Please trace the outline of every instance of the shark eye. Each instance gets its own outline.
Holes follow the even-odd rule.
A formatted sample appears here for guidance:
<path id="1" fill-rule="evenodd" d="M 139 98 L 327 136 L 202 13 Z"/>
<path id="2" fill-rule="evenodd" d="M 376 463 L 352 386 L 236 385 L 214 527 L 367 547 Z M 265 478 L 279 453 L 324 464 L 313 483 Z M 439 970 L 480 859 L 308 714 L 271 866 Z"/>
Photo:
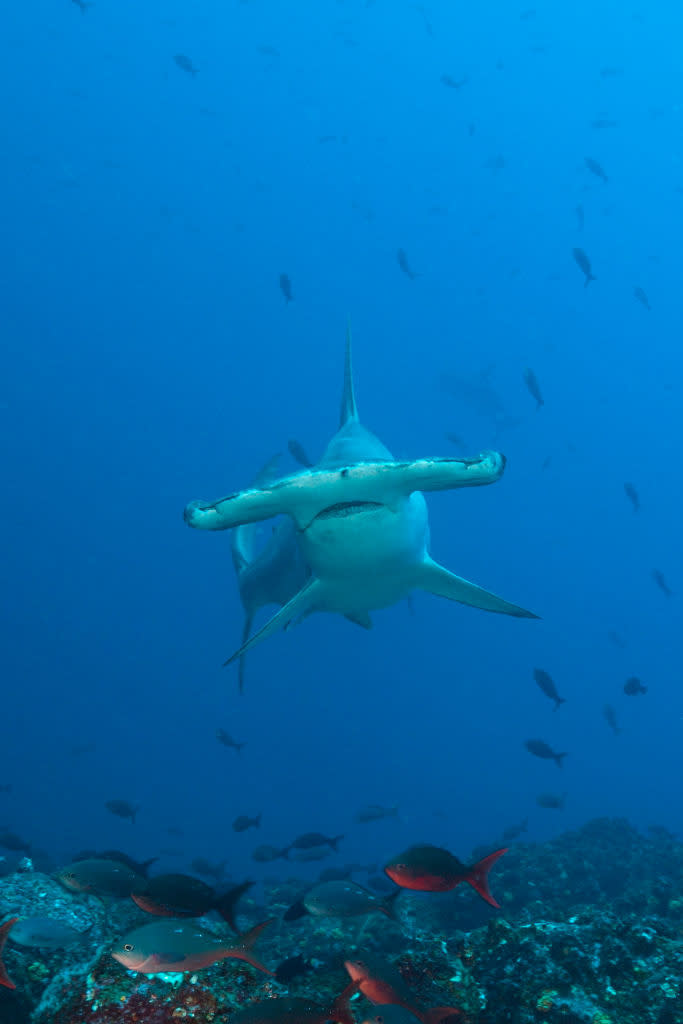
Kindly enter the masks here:
<path id="1" fill-rule="evenodd" d="M 134 948 L 133 944 L 127 943 L 125 943 L 123 947 L 123 948 L 125 952 L 129 952 L 133 950 Z"/>

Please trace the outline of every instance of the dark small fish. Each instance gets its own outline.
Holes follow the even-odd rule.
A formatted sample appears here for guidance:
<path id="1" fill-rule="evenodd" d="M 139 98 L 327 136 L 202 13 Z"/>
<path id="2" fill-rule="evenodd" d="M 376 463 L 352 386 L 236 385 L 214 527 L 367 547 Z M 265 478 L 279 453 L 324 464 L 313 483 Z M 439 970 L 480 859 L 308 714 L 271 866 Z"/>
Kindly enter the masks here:
<path id="1" fill-rule="evenodd" d="M 384 868 L 385 874 L 400 887 L 418 891 L 439 892 L 449 891 L 463 882 L 468 883 L 489 905 L 500 908 L 489 889 L 488 874 L 494 863 L 506 852 L 507 848 L 499 849 L 471 866 L 467 866 L 446 849 L 426 844 L 412 847 L 393 859 Z"/>
<path id="2" fill-rule="evenodd" d="M 129 801 L 118 799 L 113 799 L 105 802 L 104 807 L 111 813 L 116 816 L 126 819 L 130 819 L 131 823 L 135 823 L 136 815 L 140 809 L 140 805 L 134 806 Z"/>
<path id="3" fill-rule="evenodd" d="M 509 826 L 503 831 L 502 835 L 503 841 L 511 841 L 517 838 L 524 833 L 528 831 L 528 818 L 524 818 L 522 822 Z"/>
<path id="4" fill-rule="evenodd" d="M 212 887 L 200 879 L 180 873 L 170 873 L 156 876 L 131 891 L 131 898 L 144 911 L 156 916 L 183 918 L 200 917 L 212 910 L 216 910 L 232 929 L 237 932 L 235 920 L 236 906 L 240 898 L 254 884 L 248 881 L 233 887 L 227 892 L 219 896 Z"/>
<path id="5" fill-rule="evenodd" d="M 633 484 L 626 482 L 624 484 L 624 491 L 627 497 L 633 505 L 634 511 L 638 511 L 640 507 L 640 503 L 639 496 Z"/>
<path id="6" fill-rule="evenodd" d="M 649 302 L 648 298 L 646 294 L 642 288 L 638 286 L 634 286 L 633 293 L 635 298 L 649 311 L 651 311 L 651 306 Z"/>
<path id="7" fill-rule="evenodd" d="M 260 923 L 243 935 L 232 945 L 227 937 L 219 937 L 198 927 L 195 922 L 182 922 L 172 919 L 162 919 L 135 929 L 124 936 L 112 949 L 111 955 L 129 970 L 150 974 L 169 971 L 178 972 L 196 971 L 224 959 L 235 958 L 245 961 L 266 974 L 273 975 L 256 957 L 253 951 L 255 941 L 262 931 L 273 919 Z"/>
<path id="8" fill-rule="evenodd" d="M 238 816 L 233 822 L 232 825 L 233 831 L 238 832 L 243 832 L 252 827 L 256 828 L 260 827 L 262 814 L 260 813 L 256 817 L 252 818 L 245 815 Z"/>
<path id="9" fill-rule="evenodd" d="M 314 832 L 310 832 L 297 837 L 290 845 L 288 849 L 294 849 L 305 850 L 326 845 L 337 851 L 339 842 L 344 838 L 344 834 L 333 837 L 327 837 L 320 833 Z"/>
<path id="10" fill-rule="evenodd" d="M 536 408 L 537 412 L 544 404 L 544 400 L 542 396 L 539 383 L 533 370 L 527 367 L 524 371 L 524 379 L 527 389 L 536 402 L 537 403 Z"/>
<path id="11" fill-rule="evenodd" d="M 610 630 L 607 634 L 608 638 L 613 645 L 623 650 L 626 646 L 626 643 L 620 635 L 614 630 Z"/>
<path id="12" fill-rule="evenodd" d="M 595 129 L 604 129 L 608 128 L 617 127 L 618 123 L 614 120 L 603 118 L 599 118 L 591 121 L 591 126 Z"/>
<path id="13" fill-rule="evenodd" d="M 653 579 L 656 584 L 668 598 L 669 597 L 673 596 L 673 592 L 669 586 L 662 572 L 657 569 L 653 569 L 651 573 Z"/>
<path id="14" fill-rule="evenodd" d="M 5 829 L 0 834 L 0 847 L 17 852 L 29 852 L 31 848 L 29 843 L 15 833 Z"/>
<path id="15" fill-rule="evenodd" d="M 288 859 L 288 848 L 277 848 L 271 845 L 264 844 L 254 849 L 251 856 L 254 861 L 261 863 L 269 863 L 278 859 Z"/>
<path id="16" fill-rule="evenodd" d="M 220 728 L 216 731 L 216 737 L 219 742 L 226 747 L 235 749 L 239 754 L 246 743 L 239 743 L 235 741 L 224 729 Z"/>
<path id="17" fill-rule="evenodd" d="M 585 221 L 585 217 L 583 205 L 579 203 L 576 207 L 575 211 L 577 219 L 577 226 L 579 231 L 583 230 Z"/>
<path id="18" fill-rule="evenodd" d="M 396 253 L 398 264 L 403 273 L 404 273 L 412 280 L 416 279 L 419 275 L 419 274 L 413 271 L 408 262 L 407 256 L 405 252 L 402 248 L 399 248 Z"/>
<path id="19" fill-rule="evenodd" d="M 87 0 L 72 0 L 73 3 L 80 9 L 81 13 L 85 14 L 88 9 L 95 5 Z"/>
<path id="20" fill-rule="evenodd" d="M 226 860 L 215 864 L 202 857 L 197 857 L 192 860 L 190 865 L 193 870 L 202 875 L 214 878 L 215 881 L 221 881 L 225 875 Z"/>
<path id="21" fill-rule="evenodd" d="M 323 135 L 318 138 L 318 144 L 326 144 L 337 141 L 337 135 Z"/>
<path id="22" fill-rule="evenodd" d="M 543 759 L 554 760 L 558 767 L 562 767 L 562 759 L 567 756 L 567 752 L 557 753 L 552 750 L 548 744 L 541 740 L 537 739 L 526 740 L 524 746 L 530 753 L 539 758 Z"/>
<path id="23" fill-rule="evenodd" d="M 301 465 L 305 468 L 310 468 L 314 465 L 313 461 L 309 458 L 302 445 L 295 439 L 290 439 L 288 442 L 288 449 L 293 458 Z"/>
<path id="24" fill-rule="evenodd" d="M 267 44 L 263 45 L 259 45 L 256 51 L 265 56 L 276 58 L 280 56 L 280 51 L 276 48 L 270 45 Z"/>
<path id="25" fill-rule="evenodd" d="M 620 76 L 624 73 L 622 68 L 616 67 L 607 66 L 602 68 L 599 73 L 602 78 L 616 77 Z"/>
<path id="26" fill-rule="evenodd" d="M 601 179 L 605 184 L 609 180 L 602 166 L 595 160 L 589 157 L 585 157 L 585 163 L 587 167 L 593 174 Z"/>
<path id="27" fill-rule="evenodd" d="M 607 723 L 615 735 L 620 735 L 621 730 L 617 722 L 616 710 L 612 705 L 606 704 L 603 709 L 603 715 Z"/>
<path id="28" fill-rule="evenodd" d="M 648 688 L 644 686 L 638 677 L 631 677 L 624 683 L 623 690 L 626 695 L 634 696 L 647 693 Z"/>
<path id="29" fill-rule="evenodd" d="M 398 806 L 386 807 L 379 805 L 367 805 L 357 812 L 354 820 L 358 823 L 368 823 L 390 817 L 398 817 Z"/>
<path id="30" fill-rule="evenodd" d="M 281 273 L 279 277 L 279 286 L 287 304 L 293 300 L 292 287 L 290 277 L 285 273 Z"/>
<path id="31" fill-rule="evenodd" d="M 586 254 L 583 249 L 576 247 L 573 250 L 573 256 L 575 261 L 585 276 L 584 286 L 587 287 L 590 282 L 598 279 L 592 274 L 592 270 L 590 262 Z"/>
<path id="32" fill-rule="evenodd" d="M 548 809 L 564 809 L 567 793 L 561 795 L 549 793 L 543 793 L 537 797 L 536 802 L 538 806 Z"/>
<path id="33" fill-rule="evenodd" d="M 475 135 L 476 131 L 476 124 L 472 122 L 471 121 L 468 125 L 468 135 L 469 137 L 473 137 Z"/>
<path id="34" fill-rule="evenodd" d="M 295 978 L 305 974 L 312 970 L 311 964 L 300 954 L 285 959 L 279 964 L 275 971 L 275 980 L 280 984 L 286 985 Z"/>
<path id="35" fill-rule="evenodd" d="M 457 434 L 453 432 L 446 432 L 444 436 L 449 441 L 455 445 L 459 447 L 463 447 L 465 443 L 463 439 Z"/>
<path id="36" fill-rule="evenodd" d="M 173 59 L 177 66 L 184 71 L 194 76 L 198 73 L 198 69 L 194 67 L 192 60 L 187 56 L 183 54 L 175 54 Z"/>
<path id="37" fill-rule="evenodd" d="M 483 165 L 485 169 L 489 169 L 494 171 L 498 171 L 504 169 L 506 165 L 505 157 L 501 154 L 497 154 L 497 155 L 488 159 Z"/>
<path id="38" fill-rule="evenodd" d="M 555 702 L 555 706 L 554 710 L 558 709 L 562 703 L 566 702 L 566 699 L 560 697 L 558 693 L 552 677 L 544 669 L 534 668 L 533 673 L 534 679 L 541 690 L 547 697 Z"/>
<path id="39" fill-rule="evenodd" d="M 3 949 L 7 940 L 10 931 L 19 919 L 18 917 L 12 917 L 0 925 L 0 985 L 10 989 L 17 988 L 10 978 L 6 970 L 2 957 Z"/>
<path id="40" fill-rule="evenodd" d="M 454 79 L 453 77 L 447 74 L 443 74 L 440 80 L 444 86 L 454 89 L 459 89 L 468 82 L 468 77 L 466 76 L 459 80 Z"/>

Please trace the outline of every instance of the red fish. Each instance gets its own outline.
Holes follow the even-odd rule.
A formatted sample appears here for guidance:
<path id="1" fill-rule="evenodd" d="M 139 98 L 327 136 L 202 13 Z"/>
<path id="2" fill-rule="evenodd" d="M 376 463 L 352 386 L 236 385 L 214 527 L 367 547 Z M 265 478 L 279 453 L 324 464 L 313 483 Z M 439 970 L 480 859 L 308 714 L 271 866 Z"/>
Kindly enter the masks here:
<path id="1" fill-rule="evenodd" d="M 423 1010 L 416 1007 L 411 992 L 397 969 L 379 958 L 371 954 L 364 954 L 362 958 L 344 961 L 344 965 L 352 981 L 356 983 L 360 992 L 371 1002 L 376 1005 L 390 1004 L 401 1007 L 410 1012 L 424 1024 L 439 1024 L 447 1018 L 460 1015 L 460 1010 L 453 1007 L 441 1006 Z"/>
<path id="2" fill-rule="evenodd" d="M 488 874 L 493 865 L 509 848 L 504 848 L 497 850 L 473 865 L 468 867 L 447 850 L 430 845 L 421 845 L 412 847 L 389 862 L 384 869 L 389 878 L 401 887 L 413 890 L 433 892 L 445 892 L 453 889 L 462 882 L 468 882 L 480 896 L 493 907 L 500 908 L 489 889 Z"/>
<path id="3" fill-rule="evenodd" d="M 12 989 L 17 988 L 8 975 L 2 959 L 2 952 L 10 930 L 19 919 L 18 917 L 14 917 L 4 922 L 0 927 L 0 985 Z"/>

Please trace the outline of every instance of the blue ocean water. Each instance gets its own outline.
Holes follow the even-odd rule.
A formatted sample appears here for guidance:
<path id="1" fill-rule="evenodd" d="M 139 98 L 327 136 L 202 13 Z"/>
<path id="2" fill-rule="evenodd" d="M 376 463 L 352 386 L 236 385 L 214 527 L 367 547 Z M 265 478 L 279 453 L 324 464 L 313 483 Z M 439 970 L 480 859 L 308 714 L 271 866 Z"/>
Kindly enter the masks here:
<path id="1" fill-rule="evenodd" d="M 224 860 L 235 878 L 273 873 L 250 858 L 259 842 L 282 846 L 309 829 L 345 836 L 337 861 L 381 862 L 416 839 L 441 844 L 466 858 L 473 845 L 497 843 L 503 828 L 528 816 L 530 837 L 542 840 L 601 814 L 682 830 L 677 784 L 681 769 L 679 467 L 681 348 L 678 254 L 683 215 L 679 47 L 683 14 L 672 4 L 519 4 L 333 0 L 117 4 L 37 3 L 7 7 L 3 21 L 3 330 L 0 420 L 3 442 L 3 741 L 0 822 L 60 864 L 81 848 L 120 848 L 141 859 L 177 846 L 157 867 L 186 870 L 195 855 Z M 490 615 L 423 595 L 374 614 L 370 633 L 334 616 L 316 615 L 249 654 L 245 696 L 238 695 L 235 669 L 220 666 L 238 646 L 243 620 L 226 534 L 195 534 L 181 520 L 186 502 L 245 488 L 261 465 L 295 436 L 316 459 L 337 425 L 347 315 L 353 321 L 356 391 L 361 417 L 400 459 L 501 449 L 509 459 L 504 480 L 490 487 L 428 496 L 433 556 L 450 569 L 538 613 L 538 623 Z M 400 818 L 359 826 L 353 816 L 365 803 L 398 804 Z M 563 768 L 532 758 L 522 744 L 537 736 L 568 755 Z M 566 702 L 556 714 L 532 679 L 535 666 L 550 672 Z M 141 805 L 135 825 L 104 809 L 112 797 Z M 585 289 L 572 249 L 585 250 L 597 280 Z M 560 812 L 537 807 L 536 796 L 549 791 L 568 795 Z M 260 812 L 262 828 L 235 835 L 232 819 Z M 546 401 L 538 412 L 523 382 L 530 367 Z M 215 741 L 219 727 L 247 745 L 240 755 Z M 622 686 L 634 674 L 649 688 L 646 696 L 627 697 Z M 622 732 L 614 736 L 602 715 L 605 703 L 614 706 Z M 287 304 L 278 285 L 282 272 L 291 279 L 293 300 Z M 398 266 L 400 248 L 418 276 L 411 280 Z M 673 593 L 667 598 L 651 576 L 659 568 Z M 637 513 L 623 491 L 625 481 L 637 488 Z M 605 170 L 607 183 L 589 169 L 586 156 Z M 173 61 L 187 55 L 196 75 Z"/>

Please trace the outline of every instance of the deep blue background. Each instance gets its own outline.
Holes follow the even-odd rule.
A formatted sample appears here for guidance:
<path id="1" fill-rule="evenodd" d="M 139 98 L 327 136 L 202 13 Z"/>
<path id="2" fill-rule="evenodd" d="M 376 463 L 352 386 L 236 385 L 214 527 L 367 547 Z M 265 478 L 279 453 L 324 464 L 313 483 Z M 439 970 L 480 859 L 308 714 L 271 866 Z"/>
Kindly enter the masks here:
<path id="1" fill-rule="evenodd" d="M 528 814 L 537 839 L 605 813 L 681 830 L 680 598 L 663 596 L 649 575 L 659 566 L 676 593 L 683 578 L 680 535 L 682 137 L 680 55 L 683 12 L 668 4 L 581 3 L 559 13 L 555 4 L 430 2 L 423 12 L 407 0 L 134 2 L 100 0 L 84 15 L 68 0 L 6 5 L 2 37 L 2 334 L 0 395 L 3 567 L 2 777 L 15 791 L 0 798 L 0 821 L 63 860 L 81 846 L 118 846 L 142 857 L 175 845 L 187 855 L 227 860 L 234 875 L 272 872 L 251 863 L 250 852 L 260 842 L 283 844 L 309 828 L 348 835 L 338 860 L 378 861 L 418 838 L 447 845 L 461 856 Z M 244 698 L 222 660 L 237 647 L 242 619 L 226 535 L 192 533 L 181 522 L 185 502 L 237 490 L 292 436 L 317 457 L 337 425 L 346 314 L 353 316 L 357 395 L 361 416 L 398 457 L 453 453 L 445 431 L 463 435 L 467 455 L 498 445 L 510 458 L 505 478 L 492 488 L 430 496 L 433 556 L 456 572 L 540 613 L 542 622 L 509 621 L 425 596 L 376 614 L 372 633 L 320 614 L 251 654 Z M 443 375 L 475 385 L 482 373 L 518 426 L 504 427 Z M 353 814 L 366 802 L 399 803 L 402 821 L 354 826 Z M 532 735 L 571 753 L 562 772 L 523 750 Z M 567 702 L 556 715 L 532 680 L 534 665 L 550 671 Z M 102 806 L 112 796 L 142 804 L 137 825 L 114 818 Z M 538 375 L 547 403 L 538 414 L 522 380 L 527 365 Z M 264 811 L 261 832 L 232 833 L 234 815 Z M 572 247 L 585 248 L 598 280 L 585 290 Z M 565 812 L 542 811 L 535 795 L 568 791 Z M 645 698 L 625 698 L 622 683 L 635 673 L 651 688 Z M 215 742 L 219 725 L 247 744 L 241 756 Z M 601 715 L 605 702 L 615 705 L 624 733 L 614 738 Z M 396 264 L 400 246 L 421 276 L 411 283 Z M 627 479 L 637 487 L 643 508 L 635 515 L 622 490 Z M 199 70 L 194 78 L 173 64 L 174 53 L 188 54 Z M 277 284 L 282 271 L 290 275 L 295 299 L 287 306 Z M 604 185 L 583 162 L 598 159 L 611 179 Z M 441 74 L 469 80 L 459 91 L 443 86 Z M 636 303 L 633 286 L 645 288 L 653 311 Z M 68 748 L 89 741 L 95 751 L 75 758 Z M 166 835 L 169 824 L 185 828 L 182 840 Z"/>

